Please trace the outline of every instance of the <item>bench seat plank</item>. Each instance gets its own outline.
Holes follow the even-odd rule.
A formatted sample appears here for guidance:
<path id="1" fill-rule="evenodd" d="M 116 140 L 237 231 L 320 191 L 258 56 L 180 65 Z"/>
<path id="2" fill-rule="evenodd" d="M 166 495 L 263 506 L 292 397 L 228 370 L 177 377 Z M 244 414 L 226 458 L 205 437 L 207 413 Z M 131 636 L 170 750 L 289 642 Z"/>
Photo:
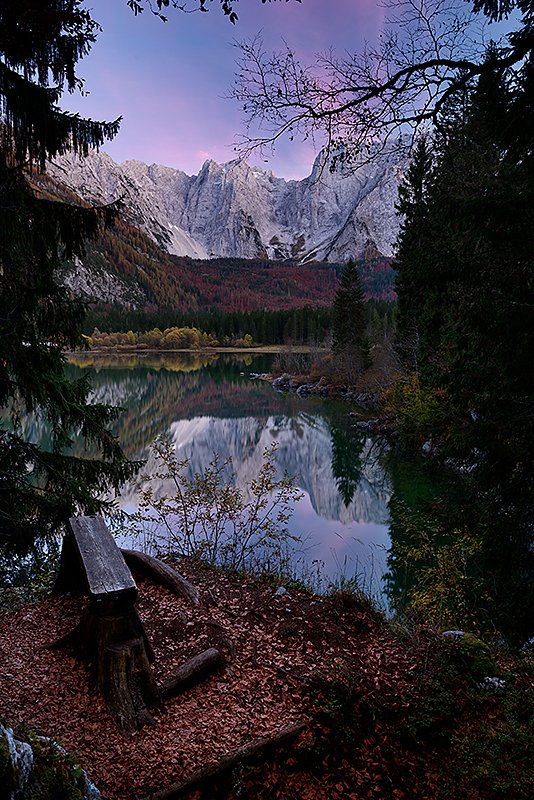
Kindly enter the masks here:
<path id="1" fill-rule="evenodd" d="M 97 516 L 80 516 L 69 519 L 70 530 L 73 536 L 86 574 L 89 592 L 97 600 L 111 594 L 125 596 L 137 596 L 137 588 L 135 582 L 113 537 L 102 518 Z"/>

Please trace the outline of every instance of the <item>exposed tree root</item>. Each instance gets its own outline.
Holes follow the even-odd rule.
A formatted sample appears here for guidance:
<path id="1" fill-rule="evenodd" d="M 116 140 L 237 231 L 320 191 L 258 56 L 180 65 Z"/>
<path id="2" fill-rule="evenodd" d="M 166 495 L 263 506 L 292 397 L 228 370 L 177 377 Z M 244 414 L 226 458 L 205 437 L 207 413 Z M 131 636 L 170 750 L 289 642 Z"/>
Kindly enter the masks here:
<path id="1" fill-rule="evenodd" d="M 306 727 L 304 723 L 285 727 L 275 736 L 257 739 L 241 747 L 232 754 L 225 756 L 218 762 L 206 768 L 196 772 L 186 781 L 172 786 L 167 789 L 149 795 L 145 800 L 174 800 L 188 794 L 203 784 L 219 777 L 237 765 L 260 754 L 264 754 L 268 750 L 273 749 L 298 736 Z"/>
<path id="2" fill-rule="evenodd" d="M 220 652 L 214 648 L 209 648 L 186 662 L 178 669 L 174 677 L 163 684 L 161 692 L 164 699 L 174 696 L 184 691 L 224 665 L 224 659 Z"/>
<path id="3" fill-rule="evenodd" d="M 159 559 L 149 555 L 136 551 L 121 549 L 122 554 L 127 564 L 130 569 L 138 570 L 144 574 L 149 576 L 156 582 L 171 590 L 175 594 L 185 598 L 190 601 L 193 605 L 199 605 L 200 601 L 197 589 L 188 581 L 175 570 Z"/>

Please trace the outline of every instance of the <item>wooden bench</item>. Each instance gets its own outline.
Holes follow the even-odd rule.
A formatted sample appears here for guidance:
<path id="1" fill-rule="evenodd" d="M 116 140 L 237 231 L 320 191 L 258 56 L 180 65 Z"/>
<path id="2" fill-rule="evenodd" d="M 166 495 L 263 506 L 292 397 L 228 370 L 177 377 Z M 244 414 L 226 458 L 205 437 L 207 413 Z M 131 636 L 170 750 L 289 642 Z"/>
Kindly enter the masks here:
<path id="1" fill-rule="evenodd" d="M 102 518 L 95 516 L 80 516 L 69 519 L 67 534 L 63 539 L 60 567 L 54 590 L 56 594 L 74 593 L 88 595 L 89 602 L 77 627 L 55 644 L 72 644 L 79 656 L 91 665 L 98 689 L 104 694 L 108 707 L 116 718 L 121 730 L 129 734 L 152 719 L 146 708 L 157 697 L 158 692 L 150 667 L 154 654 L 134 605 L 139 591 L 120 550 Z"/>
<path id="2" fill-rule="evenodd" d="M 60 568 L 55 587 L 56 593 L 63 593 L 67 592 L 89 594 L 90 606 L 93 613 L 103 615 L 116 613 L 120 616 L 134 607 L 138 592 L 136 584 L 120 550 L 103 519 L 98 516 L 80 516 L 69 519 L 67 534 L 64 539 L 62 548 Z"/>

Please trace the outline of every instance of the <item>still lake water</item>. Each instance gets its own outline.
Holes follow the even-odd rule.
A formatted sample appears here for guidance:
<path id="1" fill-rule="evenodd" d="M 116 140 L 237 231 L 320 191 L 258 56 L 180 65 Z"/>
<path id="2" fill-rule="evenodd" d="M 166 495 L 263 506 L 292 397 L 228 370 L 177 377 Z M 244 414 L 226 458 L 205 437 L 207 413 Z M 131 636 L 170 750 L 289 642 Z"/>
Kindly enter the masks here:
<path id="1" fill-rule="evenodd" d="M 275 392 L 268 383 L 249 378 L 250 374 L 269 370 L 270 356 L 203 356 L 191 354 L 174 354 L 170 356 L 81 356 L 68 368 L 74 372 L 90 370 L 95 400 L 121 406 L 123 410 L 114 428 L 130 458 L 148 460 L 145 470 L 149 472 L 154 465 L 149 446 L 162 433 L 171 438 L 179 460 L 189 459 L 189 473 L 202 472 L 217 452 L 222 460 L 231 458 L 239 487 L 243 487 L 257 474 L 265 448 L 277 443 L 276 463 L 279 477 L 286 469 L 304 495 L 297 503 L 289 527 L 304 542 L 298 568 L 310 573 L 320 573 L 325 581 L 358 575 L 367 590 L 383 598 L 383 583 L 389 546 L 388 513 L 391 485 L 376 443 L 352 427 L 347 404 Z M 137 499 L 134 482 L 125 488 L 119 503 L 127 511 L 135 510 Z M 155 490 L 170 495 L 171 486 L 160 485 Z"/>

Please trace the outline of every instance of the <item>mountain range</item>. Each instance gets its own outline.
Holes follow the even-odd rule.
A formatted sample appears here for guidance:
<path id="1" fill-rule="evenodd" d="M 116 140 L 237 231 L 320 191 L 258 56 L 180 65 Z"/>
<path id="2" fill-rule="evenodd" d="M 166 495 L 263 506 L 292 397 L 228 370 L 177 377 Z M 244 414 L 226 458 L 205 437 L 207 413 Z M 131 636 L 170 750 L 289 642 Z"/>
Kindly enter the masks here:
<path id="1" fill-rule="evenodd" d="M 87 201 L 106 204 L 121 198 L 124 218 L 147 233 L 150 238 L 171 255 L 205 259 L 221 256 L 254 259 L 343 262 L 350 258 L 360 259 L 366 255 L 391 256 L 399 225 L 395 207 L 398 185 L 405 166 L 394 147 L 377 153 L 374 158 L 331 169 L 332 161 L 322 152 L 316 158 L 310 176 L 302 180 L 286 180 L 238 159 L 221 165 L 211 160 L 206 161 L 197 175 L 190 176 L 179 170 L 157 164 L 147 165 L 139 161 L 127 161 L 119 165 L 106 153 L 93 151 L 83 160 L 69 153 L 49 164 L 48 173 Z"/>

